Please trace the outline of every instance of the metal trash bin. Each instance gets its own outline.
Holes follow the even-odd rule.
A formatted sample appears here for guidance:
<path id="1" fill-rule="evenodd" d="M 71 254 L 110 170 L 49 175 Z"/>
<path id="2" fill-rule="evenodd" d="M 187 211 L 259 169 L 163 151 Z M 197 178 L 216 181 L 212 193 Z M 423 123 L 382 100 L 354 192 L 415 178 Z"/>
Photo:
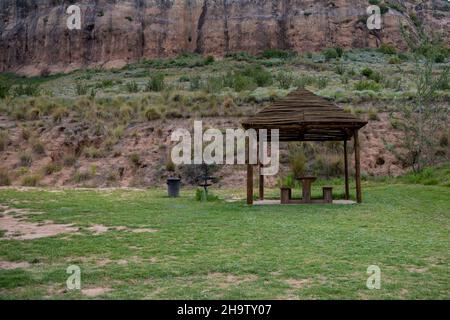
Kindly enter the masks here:
<path id="1" fill-rule="evenodd" d="M 171 197 L 179 197 L 181 183 L 181 179 L 177 178 L 169 178 L 167 179 L 168 191 L 168 196 Z"/>

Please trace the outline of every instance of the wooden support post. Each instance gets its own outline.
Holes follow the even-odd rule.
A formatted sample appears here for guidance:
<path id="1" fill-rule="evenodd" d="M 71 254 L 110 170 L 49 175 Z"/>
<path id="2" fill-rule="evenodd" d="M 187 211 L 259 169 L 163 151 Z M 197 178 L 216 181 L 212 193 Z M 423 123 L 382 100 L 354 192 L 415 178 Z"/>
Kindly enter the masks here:
<path id="1" fill-rule="evenodd" d="M 361 186 L 360 165 L 360 148 L 358 136 L 358 130 L 354 130 L 354 142 L 355 162 L 355 170 L 356 190 L 356 198 L 358 203 L 362 202 Z"/>
<path id="2" fill-rule="evenodd" d="M 348 200 L 349 198 L 349 186 L 348 167 L 348 161 L 347 144 L 347 140 L 344 140 L 344 165 L 345 183 L 345 199 Z"/>
<path id="3" fill-rule="evenodd" d="M 264 177 L 262 174 L 262 166 L 260 154 L 261 150 L 261 147 L 259 139 L 258 138 L 258 142 L 257 151 L 258 149 L 257 156 L 257 160 L 259 175 L 259 200 L 264 200 Z"/>
<path id="4" fill-rule="evenodd" d="M 264 200 L 264 175 L 260 174 L 262 173 L 262 164 L 260 164 L 259 167 L 259 198 L 260 200 Z"/>
<path id="5" fill-rule="evenodd" d="M 252 206 L 253 202 L 253 166 L 250 162 L 249 145 L 250 142 L 248 136 L 246 139 L 246 152 L 247 172 L 247 204 Z"/>

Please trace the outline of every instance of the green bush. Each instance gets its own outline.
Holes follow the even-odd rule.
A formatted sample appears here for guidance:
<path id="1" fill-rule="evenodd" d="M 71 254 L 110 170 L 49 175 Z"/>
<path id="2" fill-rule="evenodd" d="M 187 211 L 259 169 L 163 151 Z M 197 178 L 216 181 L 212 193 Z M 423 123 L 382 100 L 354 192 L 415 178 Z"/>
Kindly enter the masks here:
<path id="1" fill-rule="evenodd" d="M 152 107 L 148 107 L 144 112 L 144 116 L 147 121 L 151 121 L 156 120 L 161 118 L 161 114 L 154 108 Z"/>
<path id="2" fill-rule="evenodd" d="M 136 82 L 135 81 L 131 81 L 131 82 L 126 83 L 126 90 L 130 93 L 135 93 L 139 92 L 139 88 Z"/>
<path id="3" fill-rule="evenodd" d="M 396 50 L 394 46 L 390 44 L 382 43 L 378 49 L 378 51 L 384 54 L 389 54 L 389 55 L 397 53 L 396 52 Z"/>
<path id="4" fill-rule="evenodd" d="M 264 51 L 261 56 L 266 59 L 278 58 L 279 59 L 286 59 L 295 56 L 295 52 L 290 51 L 286 51 L 277 49 L 268 49 Z"/>
<path id="5" fill-rule="evenodd" d="M 340 57 L 338 51 L 337 52 L 336 48 L 328 48 L 323 51 L 323 54 L 324 56 L 327 61 L 333 59 L 339 58 Z"/>
<path id="6" fill-rule="evenodd" d="M 24 85 L 19 85 L 12 88 L 13 94 L 15 96 L 36 96 L 40 95 L 40 90 L 38 85 L 36 84 L 28 84 Z"/>
<path id="7" fill-rule="evenodd" d="M 104 157 L 104 154 L 103 150 L 100 149 L 95 147 L 86 147 L 83 149 L 83 153 L 86 158 L 89 158 L 96 159 Z"/>
<path id="8" fill-rule="evenodd" d="M 0 152 L 5 150 L 9 143 L 9 135 L 7 131 L 0 131 Z"/>
<path id="9" fill-rule="evenodd" d="M 280 71 L 279 71 L 276 76 L 276 79 L 279 84 L 279 87 L 283 89 L 289 89 L 293 84 L 295 80 L 294 76 L 292 72 Z"/>
<path id="10" fill-rule="evenodd" d="M 25 167 L 30 167 L 33 161 L 32 158 L 31 154 L 27 152 L 24 152 L 19 154 L 19 162 L 20 166 Z"/>
<path id="11" fill-rule="evenodd" d="M 150 76 L 150 79 L 146 85 L 146 91 L 153 91 L 158 92 L 162 91 L 165 87 L 164 77 L 165 79 L 165 77 L 163 73 L 155 73 Z"/>
<path id="12" fill-rule="evenodd" d="M 9 186 L 11 184 L 11 180 L 9 176 L 8 171 L 4 169 L 0 169 L 0 186 Z"/>
<path id="13" fill-rule="evenodd" d="M 398 56 L 394 56 L 390 58 L 388 62 L 390 64 L 401 64 L 402 62 L 402 61 Z"/>
<path id="14" fill-rule="evenodd" d="M 243 75 L 240 73 L 235 73 L 233 79 L 233 86 L 235 91 L 238 92 L 245 90 L 252 90 L 256 88 L 256 85 L 253 79 L 253 78 Z"/>
<path id="15" fill-rule="evenodd" d="M 198 75 L 194 75 L 196 76 L 192 76 L 189 81 L 190 83 L 190 90 L 192 91 L 199 90 L 201 86 L 201 77 Z"/>
<path id="16" fill-rule="evenodd" d="M 89 172 L 85 171 L 76 171 L 73 177 L 73 181 L 76 183 L 80 183 L 87 180 L 91 179 L 91 174 Z"/>
<path id="17" fill-rule="evenodd" d="M 356 83 L 354 85 L 355 90 L 360 91 L 366 90 L 379 91 L 381 90 L 381 85 L 373 81 L 367 80 L 361 80 L 363 81 L 359 81 Z"/>
<path id="18" fill-rule="evenodd" d="M 63 162 L 64 166 L 69 167 L 73 166 L 76 162 L 76 157 L 72 155 L 65 155 L 63 158 Z"/>
<path id="19" fill-rule="evenodd" d="M 61 165 L 60 165 L 56 163 L 51 162 L 47 164 L 42 168 L 43 174 L 48 175 L 50 175 L 61 170 Z"/>
<path id="20" fill-rule="evenodd" d="M 32 174 L 24 177 L 23 178 L 21 182 L 22 186 L 26 186 L 33 187 L 38 186 L 39 183 L 42 177 L 41 176 L 36 174 Z"/>
<path id="21" fill-rule="evenodd" d="M 370 68 L 366 67 L 361 72 L 361 74 L 369 79 L 374 81 L 378 83 L 379 82 L 383 79 L 382 78 L 381 74 L 375 71 Z"/>
<path id="22" fill-rule="evenodd" d="M 0 99 L 2 99 L 6 98 L 9 94 L 11 86 L 8 82 L 4 81 L 0 81 Z"/>
<path id="23" fill-rule="evenodd" d="M 129 157 L 130 163 L 135 167 L 139 167 L 141 165 L 140 156 L 138 153 L 132 153 Z"/>
<path id="24" fill-rule="evenodd" d="M 252 65 L 254 66 L 249 66 L 241 73 L 245 76 L 253 78 L 255 82 L 258 87 L 262 87 L 271 85 L 273 81 L 272 76 L 272 74 L 260 65 Z"/>
<path id="25" fill-rule="evenodd" d="M 85 84 L 80 82 L 76 82 L 75 86 L 75 90 L 76 94 L 80 96 L 81 95 L 86 95 L 88 92 L 88 86 Z"/>
<path id="26" fill-rule="evenodd" d="M 370 109 L 368 113 L 368 116 L 369 120 L 374 121 L 378 121 L 380 120 L 377 112 L 375 109 Z"/>
<path id="27" fill-rule="evenodd" d="M 305 173 L 306 166 L 307 164 L 307 160 L 304 154 L 299 152 L 294 152 L 296 153 L 291 154 L 289 159 L 290 165 L 291 170 L 294 177 L 297 178 L 303 176 Z"/>
<path id="28" fill-rule="evenodd" d="M 38 154 L 36 155 L 41 155 L 45 154 L 45 148 L 43 143 L 38 140 L 34 140 L 36 141 L 32 141 L 32 149 L 33 153 Z"/>
<path id="29" fill-rule="evenodd" d="M 66 108 L 62 107 L 57 107 L 52 113 L 52 118 L 55 123 L 59 123 L 60 122 L 66 117 L 68 117 L 69 113 L 69 112 Z"/>

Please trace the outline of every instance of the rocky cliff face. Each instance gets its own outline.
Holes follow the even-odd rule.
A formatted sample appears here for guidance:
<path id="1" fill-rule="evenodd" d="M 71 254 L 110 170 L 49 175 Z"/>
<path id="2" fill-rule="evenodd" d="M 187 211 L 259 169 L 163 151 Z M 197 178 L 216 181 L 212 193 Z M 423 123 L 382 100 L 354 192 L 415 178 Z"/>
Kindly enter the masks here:
<path id="1" fill-rule="evenodd" d="M 368 31 L 364 21 L 368 0 L 123 0 L 0 0 L 0 71 L 13 71 L 26 74 L 38 74 L 44 70 L 52 72 L 69 71 L 77 68 L 98 66 L 117 67 L 142 58 L 170 57 L 183 52 L 195 52 L 217 56 L 239 51 L 257 53 L 269 48 L 289 49 L 301 52 L 321 50 L 331 46 L 341 46 L 346 48 L 363 47 L 376 47 L 381 42 L 389 42 L 398 46 L 402 45 L 399 23 L 403 22 L 414 28 L 409 13 L 413 13 L 430 29 L 442 32 L 448 43 L 450 16 L 447 1 L 440 0 L 426 1 L 416 5 L 413 1 L 390 0 L 390 10 L 383 15 L 382 31 Z M 81 30 L 69 30 L 66 25 L 67 16 L 66 9 L 72 3 L 81 7 Z M 407 10 L 395 10 L 395 4 L 400 5 Z"/>

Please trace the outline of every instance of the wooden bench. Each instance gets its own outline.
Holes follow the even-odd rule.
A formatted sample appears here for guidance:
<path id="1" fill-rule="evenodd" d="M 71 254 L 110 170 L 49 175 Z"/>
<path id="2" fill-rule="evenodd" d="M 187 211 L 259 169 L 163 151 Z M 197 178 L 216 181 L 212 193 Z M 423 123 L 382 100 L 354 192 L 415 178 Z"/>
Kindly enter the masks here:
<path id="1" fill-rule="evenodd" d="M 333 198 L 332 197 L 332 187 L 330 186 L 325 186 L 322 188 L 323 192 L 323 202 L 326 203 L 332 203 Z"/>
<path id="2" fill-rule="evenodd" d="M 292 198 L 292 189 L 288 187 L 282 187 L 280 188 L 281 192 L 281 204 L 288 204 Z"/>

